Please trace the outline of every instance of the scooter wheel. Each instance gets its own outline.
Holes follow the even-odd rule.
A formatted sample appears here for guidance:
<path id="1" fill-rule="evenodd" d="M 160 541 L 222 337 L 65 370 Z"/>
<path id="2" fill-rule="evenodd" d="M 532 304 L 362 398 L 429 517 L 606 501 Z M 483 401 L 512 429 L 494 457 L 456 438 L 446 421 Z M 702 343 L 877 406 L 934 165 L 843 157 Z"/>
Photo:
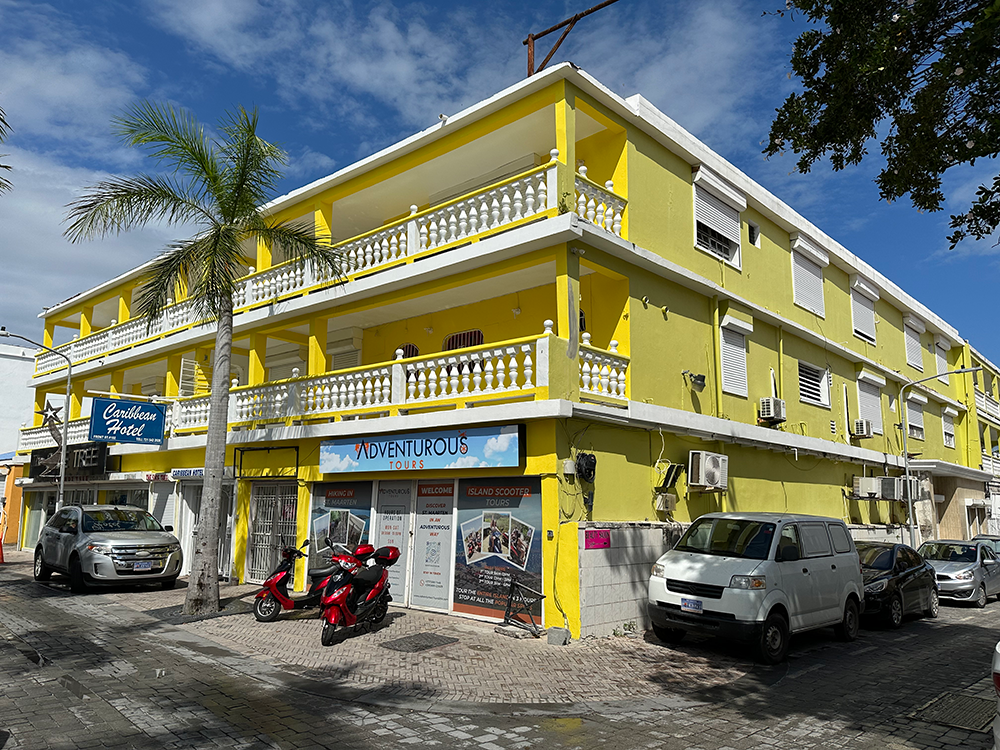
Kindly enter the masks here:
<path id="1" fill-rule="evenodd" d="M 265 596 L 260 598 L 255 598 L 253 606 L 253 612 L 257 621 L 262 622 L 272 622 L 277 618 L 280 613 L 281 608 L 273 595 L 269 593 Z"/>
<path id="2" fill-rule="evenodd" d="M 336 636 L 337 626 L 326 621 L 324 621 L 321 637 L 322 646 L 327 647 L 333 645 Z"/>
<path id="3" fill-rule="evenodd" d="M 371 622 L 375 624 L 381 623 L 386 617 L 388 609 L 388 603 L 383 597 L 375 607 L 371 616 Z"/>

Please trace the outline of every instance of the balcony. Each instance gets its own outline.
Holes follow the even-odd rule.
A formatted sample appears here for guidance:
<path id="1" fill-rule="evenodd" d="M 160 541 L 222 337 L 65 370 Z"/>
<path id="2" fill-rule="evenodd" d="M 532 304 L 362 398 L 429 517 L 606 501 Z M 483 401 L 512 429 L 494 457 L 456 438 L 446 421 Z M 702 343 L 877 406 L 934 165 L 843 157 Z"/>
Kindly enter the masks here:
<path id="1" fill-rule="evenodd" d="M 975 391 L 975 401 L 977 409 L 983 415 L 989 416 L 1000 422 L 1000 404 L 997 400 L 981 391 L 977 389 Z"/>
<path id="2" fill-rule="evenodd" d="M 240 313 L 295 297 L 317 292 L 338 284 L 470 244 L 491 235 L 556 214 L 561 210 L 558 194 L 558 171 L 567 168 L 556 161 L 557 153 L 553 152 L 551 162 L 419 212 L 413 206 L 409 216 L 334 245 L 342 257 L 338 274 L 317 274 L 306 265 L 289 261 L 251 274 L 240 280 L 234 297 L 234 323 L 238 324 Z M 55 348 L 67 356 L 76 364 L 127 349 L 203 324 L 207 334 L 214 330 L 214 321 L 203 321 L 193 301 L 185 300 L 168 306 L 150 326 L 146 317 L 132 319 Z M 575 199 L 569 209 L 610 233 L 621 236 L 627 202 L 615 193 L 611 181 L 602 186 L 588 179 L 585 166 L 575 177 Z M 36 376 L 55 372 L 65 367 L 65 359 L 45 350 L 36 356 Z"/>
<path id="3" fill-rule="evenodd" d="M 51 428 L 47 426 L 39 427 L 22 428 L 19 440 L 18 451 L 23 452 L 54 447 L 58 445 L 52 433 L 53 428 L 61 438 L 61 426 Z M 67 441 L 69 445 L 88 442 L 89 434 L 90 418 L 70 420 L 67 431 Z"/>
<path id="4" fill-rule="evenodd" d="M 1000 455 L 986 453 L 982 453 L 982 470 L 991 473 L 995 476 L 1000 476 Z"/>
<path id="5" fill-rule="evenodd" d="M 580 399 L 622 408 L 628 407 L 628 356 L 618 352 L 618 342 L 612 341 L 608 350 L 591 345 L 591 334 L 584 333 L 575 364 L 564 356 L 568 342 L 553 335 L 553 321 L 545 321 L 543 334 L 405 359 L 400 349 L 392 361 L 247 386 L 234 385 L 230 390 L 228 427 L 239 430 L 381 417 L 547 398 L 550 375 L 556 367 L 575 369 Z M 208 430 L 210 395 L 176 399 L 167 423 L 172 435 L 194 434 Z M 19 450 L 25 451 L 57 445 L 46 427 L 22 429 Z M 70 444 L 87 442 L 89 419 L 70 422 Z"/>

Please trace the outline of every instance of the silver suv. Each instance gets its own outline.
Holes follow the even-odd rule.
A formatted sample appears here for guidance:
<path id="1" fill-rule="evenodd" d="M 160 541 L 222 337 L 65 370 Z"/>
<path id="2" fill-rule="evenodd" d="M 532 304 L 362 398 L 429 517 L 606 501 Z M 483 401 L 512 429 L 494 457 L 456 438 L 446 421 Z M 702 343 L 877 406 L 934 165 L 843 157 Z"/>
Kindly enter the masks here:
<path id="1" fill-rule="evenodd" d="M 44 526 L 38 540 L 34 557 L 34 578 L 39 581 L 48 580 L 54 571 L 68 574 L 73 593 L 83 593 L 90 584 L 160 583 L 163 589 L 172 589 L 181 570 L 182 558 L 181 547 L 170 526 L 164 527 L 147 511 L 134 507 L 109 505 L 65 506 Z"/>

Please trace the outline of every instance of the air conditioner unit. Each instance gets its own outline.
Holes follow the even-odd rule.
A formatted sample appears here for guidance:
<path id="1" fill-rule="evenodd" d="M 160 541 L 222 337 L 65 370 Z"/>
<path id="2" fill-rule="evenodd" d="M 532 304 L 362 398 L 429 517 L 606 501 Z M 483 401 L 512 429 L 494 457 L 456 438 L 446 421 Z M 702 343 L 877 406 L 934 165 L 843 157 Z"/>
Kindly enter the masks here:
<path id="1" fill-rule="evenodd" d="M 726 490 L 728 485 L 728 456 L 704 451 L 690 451 L 689 456 L 688 482 L 690 487 L 704 491 L 717 491 Z"/>
<path id="2" fill-rule="evenodd" d="M 875 477 L 856 477 L 854 479 L 854 496 L 861 498 L 876 498 L 880 497 L 881 491 L 881 478 Z"/>
<path id="3" fill-rule="evenodd" d="M 901 493 L 902 489 L 901 478 L 884 476 L 876 478 L 881 482 L 881 490 L 880 494 L 883 499 L 893 501 L 902 499 Z"/>
<path id="4" fill-rule="evenodd" d="M 655 492 L 655 510 L 662 512 L 673 512 L 676 508 L 678 499 L 676 494 L 667 492 Z"/>
<path id="5" fill-rule="evenodd" d="M 778 423 L 786 421 L 784 400 L 773 397 L 762 397 L 759 402 L 759 415 L 761 420 L 773 423 Z"/>
<path id="6" fill-rule="evenodd" d="M 871 438 L 873 435 L 873 430 L 871 421 L 867 419 L 855 419 L 854 424 L 853 437 L 858 438 Z"/>
<path id="7" fill-rule="evenodd" d="M 904 478 L 899 478 L 900 486 L 900 493 L 899 500 L 906 500 L 910 499 L 917 500 L 921 499 L 921 482 L 919 478 L 911 475 L 908 479 Z M 909 491 L 907 491 L 907 483 L 909 486 Z"/>

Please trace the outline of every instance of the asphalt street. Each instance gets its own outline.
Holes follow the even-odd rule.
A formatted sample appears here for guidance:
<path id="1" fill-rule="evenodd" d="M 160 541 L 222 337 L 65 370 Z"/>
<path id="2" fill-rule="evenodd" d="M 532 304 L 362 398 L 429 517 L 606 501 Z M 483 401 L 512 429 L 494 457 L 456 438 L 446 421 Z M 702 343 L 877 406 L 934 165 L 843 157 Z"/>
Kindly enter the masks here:
<path id="1" fill-rule="evenodd" d="M 491 750 L 527 748 L 674 748 L 692 750 L 743 750 L 747 748 L 957 748 L 979 750 L 993 747 L 990 733 L 952 725 L 982 722 L 995 704 L 989 661 L 1000 632 L 1000 603 L 991 601 L 985 610 L 944 605 L 938 620 L 910 618 L 899 631 L 867 626 L 854 644 L 838 643 L 826 630 L 794 638 L 788 663 L 771 669 L 756 665 L 742 645 L 694 639 L 675 649 L 664 646 L 649 634 L 587 641 L 562 647 L 498 636 L 487 624 L 396 609 L 385 627 L 369 633 L 350 633 L 333 648 L 321 649 L 314 616 L 295 617 L 265 626 L 255 622 L 244 606 L 249 587 L 229 587 L 225 616 L 194 621 L 176 616 L 183 593 L 129 588 L 73 597 L 58 575 L 48 585 L 32 582 L 29 556 L 7 553 L 8 564 L 0 565 L 0 749 L 59 748 L 394 748 L 407 744 Z M 414 654 L 391 649 L 400 636 L 436 634 L 446 643 Z"/>

